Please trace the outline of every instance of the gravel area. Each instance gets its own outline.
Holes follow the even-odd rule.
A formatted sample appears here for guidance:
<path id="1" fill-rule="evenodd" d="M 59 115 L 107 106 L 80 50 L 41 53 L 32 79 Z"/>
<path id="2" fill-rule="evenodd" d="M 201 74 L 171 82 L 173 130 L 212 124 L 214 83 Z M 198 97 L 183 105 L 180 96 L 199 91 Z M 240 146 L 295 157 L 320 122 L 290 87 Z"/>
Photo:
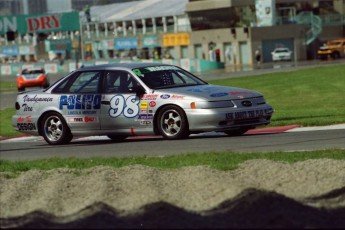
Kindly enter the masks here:
<path id="1" fill-rule="evenodd" d="M 164 170 L 138 165 L 129 166 L 116 169 L 109 167 L 100 166 L 89 169 L 79 170 L 61 168 L 48 171 L 30 170 L 12 179 L 8 173 L 0 173 L 0 228 L 22 227 L 27 228 L 54 228 L 58 227 L 75 228 L 150 228 L 193 228 L 284 227 L 326 227 L 345 228 L 345 204 L 345 161 L 339 160 L 321 159 L 319 160 L 309 160 L 292 164 L 263 160 L 249 160 L 240 165 L 238 169 L 230 171 L 221 171 L 202 166 Z"/>

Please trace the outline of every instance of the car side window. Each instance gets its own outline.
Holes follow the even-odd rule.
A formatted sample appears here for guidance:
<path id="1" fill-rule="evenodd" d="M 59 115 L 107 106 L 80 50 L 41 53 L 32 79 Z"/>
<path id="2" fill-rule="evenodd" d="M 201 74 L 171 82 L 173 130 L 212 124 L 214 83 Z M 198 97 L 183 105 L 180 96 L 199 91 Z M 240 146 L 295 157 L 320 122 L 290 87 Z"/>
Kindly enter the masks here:
<path id="1" fill-rule="evenodd" d="M 80 72 L 76 73 L 73 77 L 66 81 L 61 83 L 54 91 L 53 93 L 82 93 L 80 94 L 87 93 L 99 93 L 99 84 L 101 77 L 101 72 L 97 71 L 92 71 L 88 72 Z"/>
<path id="2" fill-rule="evenodd" d="M 105 84 L 104 88 L 105 92 L 110 94 L 115 93 L 129 93 L 131 88 L 135 86 L 140 85 L 139 84 L 134 78 L 131 74 L 125 71 L 107 71 L 105 74 Z"/>

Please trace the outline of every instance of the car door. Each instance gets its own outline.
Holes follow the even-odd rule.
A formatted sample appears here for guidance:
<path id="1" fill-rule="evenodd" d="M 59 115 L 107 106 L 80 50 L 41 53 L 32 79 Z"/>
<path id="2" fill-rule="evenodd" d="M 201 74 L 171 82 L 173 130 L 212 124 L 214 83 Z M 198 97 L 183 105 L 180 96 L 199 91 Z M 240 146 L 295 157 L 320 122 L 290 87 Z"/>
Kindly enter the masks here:
<path id="1" fill-rule="evenodd" d="M 56 94 L 60 94 L 59 99 L 59 108 L 61 112 L 65 117 L 67 122 L 73 130 L 100 130 L 100 124 L 99 120 L 101 104 L 101 92 L 100 94 L 101 79 L 102 71 L 86 71 L 84 72 L 77 72 L 71 77 L 67 80 L 61 83 L 52 93 Z"/>
<path id="2" fill-rule="evenodd" d="M 133 132 L 133 130 L 140 127 L 139 124 L 138 117 L 140 110 L 140 99 L 135 92 L 132 91 L 134 84 L 139 84 L 129 72 L 120 70 L 115 70 L 111 71 L 106 71 L 104 76 L 103 91 L 101 103 L 101 115 L 100 119 L 101 123 L 101 130 L 116 130 L 122 133 L 125 132 Z"/>

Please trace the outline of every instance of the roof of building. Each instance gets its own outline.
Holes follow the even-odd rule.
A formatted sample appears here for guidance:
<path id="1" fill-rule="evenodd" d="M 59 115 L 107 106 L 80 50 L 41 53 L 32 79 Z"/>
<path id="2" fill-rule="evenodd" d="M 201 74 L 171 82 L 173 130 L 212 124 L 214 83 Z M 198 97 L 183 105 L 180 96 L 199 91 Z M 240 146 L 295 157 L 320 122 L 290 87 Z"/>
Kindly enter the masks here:
<path id="1" fill-rule="evenodd" d="M 167 16 L 176 16 L 185 14 L 186 10 L 186 5 L 188 2 L 188 0 L 142 0 L 140 1 L 133 1 L 122 3 L 117 3 L 99 6 L 94 6 L 90 7 L 90 13 L 92 18 L 99 22 L 122 21 L 127 21 L 140 19 L 160 17 Z"/>

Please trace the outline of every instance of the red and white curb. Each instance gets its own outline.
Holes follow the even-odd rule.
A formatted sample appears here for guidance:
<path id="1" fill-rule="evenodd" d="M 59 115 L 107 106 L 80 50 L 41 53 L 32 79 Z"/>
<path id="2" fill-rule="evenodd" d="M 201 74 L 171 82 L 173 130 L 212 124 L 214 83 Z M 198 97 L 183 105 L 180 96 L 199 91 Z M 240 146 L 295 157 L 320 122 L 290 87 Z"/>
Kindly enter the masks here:
<path id="1" fill-rule="evenodd" d="M 299 125 L 290 125 L 275 127 L 260 128 L 247 131 L 244 135 L 270 134 L 288 132 L 314 131 L 342 129 L 345 131 L 345 124 L 339 124 L 335 125 L 326 126 L 306 127 L 302 127 Z M 0 143 L 11 142 L 18 142 L 39 141 L 43 141 L 43 138 L 39 136 L 24 136 L 2 140 L 0 138 Z M 81 140 L 109 140 L 108 136 L 90 136 L 86 137 L 75 138 Z M 223 133 L 209 132 L 199 134 L 194 134 L 190 136 L 223 136 Z M 160 136 L 132 136 L 127 139 L 134 139 L 141 138 L 145 139 L 152 138 L 163 138 Z"/>

